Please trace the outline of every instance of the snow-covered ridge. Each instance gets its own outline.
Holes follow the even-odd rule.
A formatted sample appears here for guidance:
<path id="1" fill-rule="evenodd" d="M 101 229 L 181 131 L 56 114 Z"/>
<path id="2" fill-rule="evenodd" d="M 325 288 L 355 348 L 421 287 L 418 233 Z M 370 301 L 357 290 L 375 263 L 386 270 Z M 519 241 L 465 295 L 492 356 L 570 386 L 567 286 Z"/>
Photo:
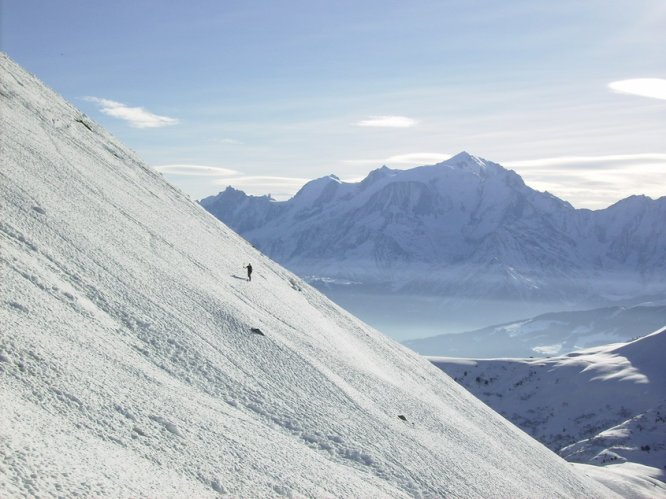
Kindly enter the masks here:
<path id="1" fill-rule="evenodd" d="M 495 298 L 598 305 L 614 299 L 666 292 L 666 197 L 657 200 L 635 195 L 601 211 L 579 210 L 550 194 L 532 190 L 516 173 L 490 161 L 463 152 L 439 164 L 403 170 L 376 169 L 359 183 L 346 183 L 328 176 L 309 182 L 289 201 L 267 203 L 263 197 L 240 196 L 229 190 L 202 200 L 200 204 L 267 254 L 300 275 L 355 281 L 399 292 L 428 294 L 464 298 Z"/>
<path id="2" fill-rule="evenodd" d="M 543 314 L 533 318 L 499 325 L 491 326 L 478 330 L 456 334 L 441 335 L 408 341 L 403 343 L 422 355 L 437 356 L 483 358 L 510 357 L 543 357 L 559 355 L 583 348 L 628 341 L 650 333 L 666 325 L 666 303 L 645 303 L 633 306 L 618 306 L 582 311 L 563 312 Z"/>
<path id="3" fill-rule="evenodd" d="M 343 311 L 302 281 L 265 257 L 152 171 L 124 146 L 2 54 L 0 61 L 1 151 L 0 300 L 0 496 L 214 496 L 406 497 L 411 496 L 466 497 L 608 497 L 612 494 L 491 411 L 422 358 L 391 341 Z M 251 283 L 244 279 L 241 265 L 250 261 L 255 269 Z"/>
<path id="4" fill-rule="evenodd" d="M 631 462 L 655 468 L 661 480 L 666 481 L 666 417 L 663 407 L 666 402 L 666 365 L 662 356 L 666 350 L 666 328 L 631 342 L 615 344 L 582 350 L 563 356 L 546 359 L 489 359 L 485 360 L 430 357 L 431 361 L 491 407 L 553 450 L 572 461 L 600 465 Z"/>
<path id="5" fill-rule="evenodd" d="M 666 404 L 662 403 L 625 421 L 618 425 L 600 432 L 592 437 L 581 440 L 560 450 L 561 455 L 570 461 L 600 465 L 631 462 L 638 463 L 657 469 L 664 470 L 666 465 Z M 666 479 L 666 472 L 662 472 L 662 479 Z"/>

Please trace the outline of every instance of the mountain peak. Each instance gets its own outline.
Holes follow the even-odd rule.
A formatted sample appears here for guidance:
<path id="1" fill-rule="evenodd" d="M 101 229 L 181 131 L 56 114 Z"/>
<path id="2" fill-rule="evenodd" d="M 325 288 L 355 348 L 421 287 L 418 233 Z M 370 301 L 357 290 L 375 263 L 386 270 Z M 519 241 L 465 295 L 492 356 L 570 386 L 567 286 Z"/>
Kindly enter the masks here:
<path id="1" fill-rule="evenodd" d="M 655 203 L 655 200 L 645 195 L 632 195 L 618 201 L 605 210 L 598 210 L 601 211 L 608 211 L 606 210 L 615 211 L 620 210 L 635 213 L 635 212 L 644 210 Z"/>
<path id="2" fill-rule="evenodd" d="M 325 192 L 331 192 L 331 190 L 335 190 L 342 182 L 335 174 L 330 174 L 325 176 L 309 181 L 296 193 L 292 199 L 297 199 L 302 203 L 307 205 L 315 202 L 322 197 Z"/>
<path id="3" fill-rule="evenodd" d="M 477 157 L 466 151 L 462 151 L 449 158 L 451 159 L 464 160 L 472 159 L 477 159 Z"/>
<path id="4" fill-rule="evenodd" d="M 440 168 L 446 168 L 450 170 L 466 172 L 471 173 L 475 175 L 484 177 L 493 173 L 498 173 L 502 171 L 508 171 L 501 166 L 465 151 L 463 151 L 433 166 Z"/>
<path id="5" fill-rule="evenodd" d="M 471 154 L 465 151 L 459 153 L 439 164 L 445 165 L 449 165 L 454 166 L 461 168 L 470 168 L 476 171 L 484 169 L 490 164 L 481 158 Z"/>
<path id="6" fill-rule="evenodd" d="M 397 172 L 383 164 L 381 167 L 371 171 L 361 182 L 361 186 L 365 188 L 369 185 L 373 184 L 377 181 L 392 175 Z"/>

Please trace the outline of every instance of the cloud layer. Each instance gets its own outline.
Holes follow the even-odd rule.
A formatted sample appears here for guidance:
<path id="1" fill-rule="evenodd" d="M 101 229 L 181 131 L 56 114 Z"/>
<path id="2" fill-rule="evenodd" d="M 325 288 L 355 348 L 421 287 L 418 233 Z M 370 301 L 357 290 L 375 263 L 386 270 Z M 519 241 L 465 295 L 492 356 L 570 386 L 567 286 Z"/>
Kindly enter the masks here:
<path id="1" fill-rule="evenodd" d="M 180 120 L 173 118 L 164 116 L 160 116 L 150 112 L 141 107 L 131 107 L 119 102 L 102 98 L 87 96 L 84 100 L 97 104 L 101 112 L 109 116 L 123 120 L 128 122 L 131 127 L 138 128 L 157 128 L 177 124 Z"/>
<path id="2" fill-rule="evenodd" d="M 528 160 L 500 162 L 506 167 L 515 169 L 530 187 L 541 190 L 546 190 L 571 203 L 578 208 L 601 209 L 619 200 L 635 194 L 644 194 L 654 198 L 663 197 L 666 183 L 666 154 L 660 153 L 584 156 L 566 156 Z"/>
<path id="3" fill-rule="evenodd" d="M 639 96 L 657 99 L 666 100 L 666 79 L 652 78 L 645 78 L 643 79 L 630 79 L 617 81 L 609 83 L 608 87 L 614 92 Z"/>
<path id="4" fill-rule="evenodd" d="M 356 123 L 357 126 L 368 127 L 379 127 L 402 128 L 411 127 L 416 125 L 417 121 L 411 118 L 402 116 L 371 116 Z"/>
<path id="5" fill-rule="evenodd" d="M 344 162 L 348 164 L 376 166 L 384 164 L 390 166 L 394 165 L 409 166 L 419 166 L 439 163 L 448 159 L 453 155 L 449 154 L 428 152 L 415 152 L 395 155 L 380 159 L 359 159 L 345 160 Z"/>
<path id="6" fill-rule="evenodd" d="M 610 155 L 588 156 L 565 156 L 518 161 L 511 161 L 502 163 L 504 166 L 512 168 L 517 167 L 545 167 L 550 166 L 571 167 L 578 168 L 580 164 L 593 165 L 604 168 L 611 168 L 613 164 L 619 163 L 656 162 L 666 163 L 666 154 L 656 153 L 647 153 L 644 154 Z"/>
<path id="7" fill-rule="evenodd" d="M 162 173 L 173 175 L 202 176 L 224 177 L 238 175 L 237 171 L 230 169 L 221 167 L 187 164 L 171 164 L 169 165 L 161 165 L 153 166 L 154 169 Z"/>

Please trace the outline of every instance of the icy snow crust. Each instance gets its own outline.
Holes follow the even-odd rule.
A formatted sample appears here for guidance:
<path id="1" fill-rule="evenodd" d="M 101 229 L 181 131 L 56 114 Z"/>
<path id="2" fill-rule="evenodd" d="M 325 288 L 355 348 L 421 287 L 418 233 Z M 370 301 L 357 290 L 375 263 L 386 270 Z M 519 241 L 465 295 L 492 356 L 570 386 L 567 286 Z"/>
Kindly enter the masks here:
<path id="1" fill-rule="evenodd" d="M 0 59 L 2 136 L 0 251 L 2 282 L 0 301 L 0 495 L 202 496 L 226 493 L 236 496 L 326 496 L 369 497 L 392 496 L 502 497 L 611 496 L 609 490 L 591 480 L 486 407 L 426 361 L 347 314 L 300 280 L 263 256 L 151 170 L 111 136 L 3 55 Z M 250 283 L 244 279 L 241 265 L 251 262 L 256 270 Z M 265 336 L 250 332 L 258 327 Z"/>

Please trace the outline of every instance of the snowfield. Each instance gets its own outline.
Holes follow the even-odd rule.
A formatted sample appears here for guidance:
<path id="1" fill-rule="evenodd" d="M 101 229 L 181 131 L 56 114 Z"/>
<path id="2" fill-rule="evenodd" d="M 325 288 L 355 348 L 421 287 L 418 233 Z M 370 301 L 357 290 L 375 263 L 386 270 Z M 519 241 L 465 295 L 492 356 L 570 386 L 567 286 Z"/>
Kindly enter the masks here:
<path id="1" fill-rule="evenodd" d="M 427 361 L 360 322 L 256 250 L 138 160 L 132 152 L 2 54 L 0 58 L 1 145 L 0 304 L 0 495 L 159 497 L 207 496 L 370 497 L 613 497 L 613 492 L 578 470 L 489 409 Z M 255 269 L 252 282 L 245 281 L 242 265 L 251 262 Z"/>

